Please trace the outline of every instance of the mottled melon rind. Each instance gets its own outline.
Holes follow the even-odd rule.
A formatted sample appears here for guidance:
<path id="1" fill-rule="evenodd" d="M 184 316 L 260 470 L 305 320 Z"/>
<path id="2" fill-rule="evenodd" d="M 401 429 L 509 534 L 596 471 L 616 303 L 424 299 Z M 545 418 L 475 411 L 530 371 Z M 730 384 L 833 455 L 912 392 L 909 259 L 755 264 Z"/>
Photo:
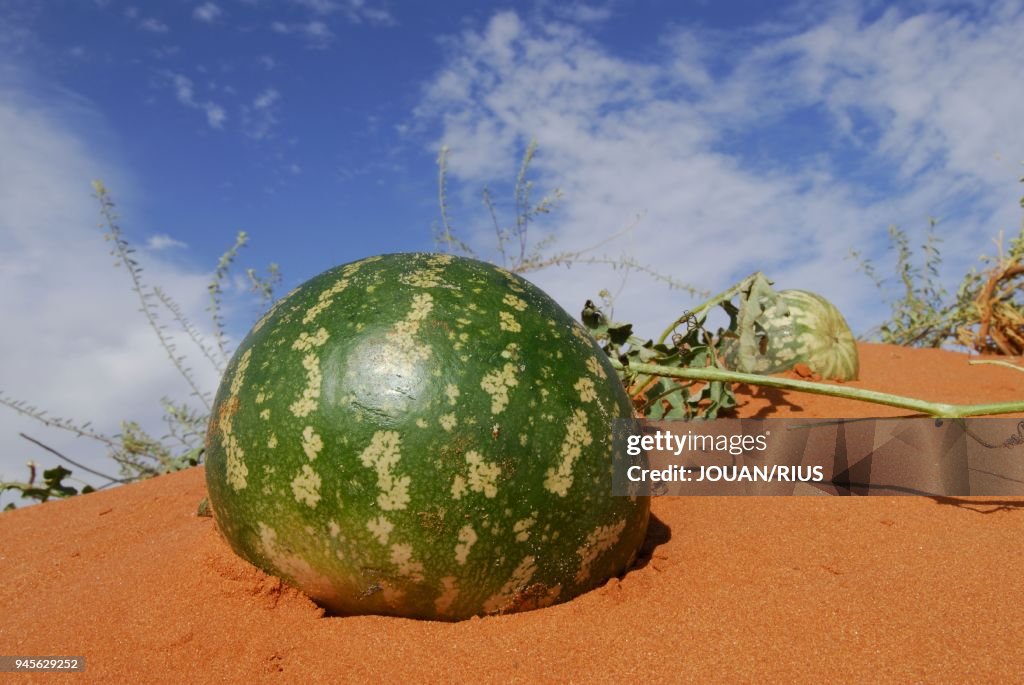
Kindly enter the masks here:
<path id="1" fill-rule="evenodd" d="M 859 372 L 859 362 L 855 338 L 840 311 L 829 301 L 816 293 L 800 290 L 785 290 L 778 293 L 784 307 L 773 306 L 768 308 L 757 318 L 767 337 L 767 347 L 764 352 L 756 355 L 754 369 L 740 369 L 737 342 L 733 339 L 722 347 L 726 365 L 732 368 L 760 374 L 781 373 L 802 362 L 822 378 L 843 381 L 856 380 Z"/>
<path id="2" fill-rule="evenodd" d="M 446 620 L 535 608 L 568 600 L 625 571 L 644 539 L 649 513 L 647 497 L 611 497 L 611 420 L 631 416 L 631 404 L 605 355 L 588 333 L 547 295 L 524 279 L 481 261 L 435 254 L 390 254 L 336 267 L 306 282 L 275 305 L 242 342 L 228 366 L 215 401 L 206 442 L 206 476 L 212 510 L 222 534 L 238 555 L 301 589 L 324 607 L 338 614 L 384 614 Z"/>

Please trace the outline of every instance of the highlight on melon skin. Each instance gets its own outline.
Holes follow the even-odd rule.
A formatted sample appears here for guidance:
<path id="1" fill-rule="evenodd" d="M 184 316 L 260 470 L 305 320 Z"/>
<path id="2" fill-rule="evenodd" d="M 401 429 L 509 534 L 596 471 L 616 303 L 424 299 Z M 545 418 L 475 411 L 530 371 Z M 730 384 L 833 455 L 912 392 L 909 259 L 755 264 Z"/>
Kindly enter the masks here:
<path id="1" fill-rule="evenodd" d="M 215 400 L 206 441 L 206 475 L 211 508 L 219 529 L 236 554 L 290 583 L 335 614 L 388 614 L 445 621 L 534 609 L 571 599 L 628 570 L 644 540 L 649 516 L 648 498 L 611 496 L 612 421 L 632 416 L 632 404 L 608 357 L 587 331 L 540 289 L 504 269 L 471 259 L 437 254 L 412 253 L 377 256 L 335 268 L 313 278 L 279 301 L 251 330 L 228 365 Z"/>

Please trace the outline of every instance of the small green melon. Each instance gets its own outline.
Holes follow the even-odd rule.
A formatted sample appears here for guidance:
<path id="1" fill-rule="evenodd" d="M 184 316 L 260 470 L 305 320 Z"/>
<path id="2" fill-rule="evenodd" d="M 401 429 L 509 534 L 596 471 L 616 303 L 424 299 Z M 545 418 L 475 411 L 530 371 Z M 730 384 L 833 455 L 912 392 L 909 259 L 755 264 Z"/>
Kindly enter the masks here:
<path id="1" fill-rule="evenodd" d="M 855 338 L 840 311 L 829 301 L 816 293 L 800 290 L 779 291 L 779 303 L 766 308 L 757 319 L 765 337 L 761 339 L 761 348 L 754 358 L 753 368 L 743 369 L 739 359 L 739 347 L 734 339 L 724 346 L 725 363 L 731 368 L 757 373 L 768 374 L 785 371 L 802 362 L 823 378 L 846 381 L 858 379 L 859 361 Z"/>
<path id="2" fill-rule="evenodd" d="M 267 572 L 281 577 L 338 614 L 382 614 L 448 620 L 535 608 L 571 599 L 629 568 L 644 538 L 650 510 L 647 497 L 612 497 L 612 420 L 631 417 L 631 403 L 607 358 L 592 337 L 547 295 L 519 276 L 484 262 L 438 254 L 389 254 L 334 268 L 308 281 L 277 303 L 243 340 L 228 367 L 216 398 L 206 439 L 206 476 L 211 507 L 220 531 L 236 553 Z"/>

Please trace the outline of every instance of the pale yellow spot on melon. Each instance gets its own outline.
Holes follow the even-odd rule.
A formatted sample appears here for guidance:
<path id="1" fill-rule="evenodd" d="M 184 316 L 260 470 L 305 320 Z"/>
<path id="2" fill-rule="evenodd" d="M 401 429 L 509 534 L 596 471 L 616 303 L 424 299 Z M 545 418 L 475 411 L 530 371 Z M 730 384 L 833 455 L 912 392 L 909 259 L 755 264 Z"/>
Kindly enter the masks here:
<path id="1" fill-rule="evenodd" d="M 586 366 L 591 373 L 603 379 L 607 378 L 605 370 L 596 357 L 592 356 L 587 359 Z"/>
<path id="2" fill-rule="evenodd" d="M 316 347 L 320 347 L 326 342 L 329 337 L 328 331 L 321 326 L 316 333 L 311 335 L 306 332 L 301 332 L 299 338 L 294 341 L 291 347 L 295 350 L 306 352 Z"/>
<path id="3" fill-rule="evenodd" d="M 446 576 L 441 579 L 441 593 L 435 601 L 435 609 L 438 614 L 447 614 L 450 610 L 459 593 L 457 578 L 453 576 Z"/>
<path id="4" fill-rule="evenodd" d="M 305 464 L 293 480 L 291 486 L 296 501 L 304 503 L 311 508 L 315 508 L 320 499 L 320 492 L 321 480 L 319 475 L 314 471 L 310 465 Z"/>
<path id="5" fill-rule="evenodd" d="M 444 430 L 449 432 L 452 431 L 457 424 L 457 419 L 454 413 L 450 413 L 442 416 L 439 419 L 439 423 Z"/>
<path id="6" fill-rule="evenodd" d="M 516 535 L 517 542 L 526 542 L 529 538 L 530 533 L 529 529 L 536 523 L 538 512 L 532 512 L 530 517 L 514 522 L 513 531 Z"/>
<path id="7" fill-rule="evenodd" d="M 583 377 L 574 385 L 574 389 L 579 393 L 580 400 L 585 403 L 592 402 L 597 398 L 596 390 L 593 381 L 589 378 Z"/>
<path id="8" fill-rule="evenodd" d="M 271 413 L 269 408 L 262 409 L 259 415 L 262 420 L 269 420 Z"/>
<path id="9" fill-rule="evenodd" d="M 462 475 L 456 475 L 453 480 L 451 490 L 452 498 L 458 500 L 467 492 L 467 485 L 465 479 Z"/>
<path id="10" fill-rule="evenodd" d="M 426 428 L 430 425 L 428 423 L 425 419 L 421 418 L 417 418 L 415 424 L 420 428 Z"/>
<path id="11" fill-rule="evenodd" d="M 417 561 L 413 558 L 413 550 L 410 544 L 400 544 L 396 543 L 391 546 L 391 561 L 397 568 L 398 574 L 415 582 L 421 582 L 425 579 L 423 573 L 424 568 L 422 563 Z"/>
<path id="12" fill-rule="evenodd" d="M 331 538 L 337 538 L 340 531 L 340 526 L 336 521 L 332 520 L 328 522 L 328 528 L 329 534 Z"/>
<path id="13" fill-rule="evenodd" d="M 226 473 L 226 477 L 228 482 L 236 492 L 245 488 L 247 484 L 248 469 L 243 460 L 244 456 L 244 452 L 233 435 L 224 435 L 222 439 L 227 454 Z"/>
<path id="14" fill-rule="evenodd" d="M 501 356 L 506 359 L 517 359 L 519 355 L 519 345 L 513 342 L 508 344 L 502 352 Z"/>
<path id="15" fill-rule="evenodd" d="M 376 540 L 382 545 L 387 545 L 390 533 L 393 531 L 394 526 L 385 516 L 381 515 L 367 522 L 367 528 Z"/>
<path id="16" fill-rule="evenodd" d="M 302 447 L 307 457 L 311 460 L 315 460 L 318 454 L 323 449 L 323 442 L 320 436 L 317 434 L 312 426 L 306 426 L 303 431 L 302 436 Z"/>
<path id="17" fill-rule="evenodd" d="M 481 382 L 481 388 L 491 396 L 491 406 L 492 414 L 499 414 L 505 409 L 509 401 L 509 388 L 517 386 L 516 367 L 511 363 L 506 363 L 501 371 L 495 370 L 485 375 Z"/>
<path id="18" fill-rule="evenodd" d="M 257 394 L 256 399 L 256 404 L 260 404 L 264 403 L 267 398 L 266 397 L 265 393 L 262 391 Z"/>
<path id="19" fill-rule="evenodd" d="M 455 547 L 455 561 L 460 565 L 464 565 L 466 561 L 471 548 L 479 538 L 471 525 L 465 525 L 458 531 L 458 543 Z"/>
<path id="20" fill-rule="evenodd" d="M 230 386 L 230 396 L 225 402 L 223 410 L 219 414 L 218 426 L 226 455 L 226 477 L 228 482 L 235 491 L 239 491 L 247 486 L 248 469 L 244 461 L 244 452 L 233 432 L 233 417 L 239 403 L 238 395 L 244 382 L 244 377 L 250 363 L 252 350 L 250 347 L 241 356 Z"/>
<path id="21" fill-rule="evenodd" d="M 416 339 L 422 322 L 428 317 L 433 308 L 433 297 L 428 293 L 418 293 L 413 296 L 411 309 L 403 320 L 395 323 L 391 330 L 386 334 L 387 339 L 396 347 L 399 354 L 412 361 L 423 361 L 429 358 L 431 353 L 431 349 Z"/>
<path id="22" fill-rule="evenodd" d="M 319 294 L 317 303 L 314 306 L 307 310 L 302 320 L 302 324 L 308 324 L 314 320 L 323 311 L 333 303 L 333 298 L 345 290 L 349 283 L 347 278 L 341 278 L 330 287 Z"/>
<path id="23" fill-rule="evenodd" d="M 501 320 L 499 326 L 501 330 L 516 333 L 522 330 L 521 325 L 517 322 L 512 313 L 504 311 L 498 312 Z"/>
<path id="24" fill-rule="evenodd" d="M 457 399 L 460 394 L 459 388 L 453 384 L 448 384 L 445 389 L 445 393 L 448 399 L 449 404 L 453 406 L 457 404 Z"/>
<path id="25" fill-rule="evenodd" d="M 467 481 L 469 489 L 474 492 L 482 493 L 488 498 L 494 498 L 497 493 L 496 481 L 501 472 L 500 468 L 497 464 L 485 462 L 478 452 L 471 450 L 464 455 L 469 468 L 467 476 Z"/>
<path id="26" fill-rule="evenodd" d="M 551 468 L 547 469 L 544 487 L 549 491 L 564 497 L 573 483 L 573 465 L 582 453 L 583 448 L 592 444 L 593 438 L 587 426 L 587 414 L 581 409 L 575 409 L 572 418 L 568 421 L 566 436 L 560 448 L 560 454 L 561 460 L 557 468 Z"/>
<path id="27" fill-rule="evenodd" d="M 240 359 L 230 387 L 230 395 L 238 395 L 244 382 L 244 377 L 251 360 L 252 347 L 245 351 Z"/>
<path id="28" fill-rule="evenodd" d="M 513 598 L 516 592 L 528 586 L 537 570 L 534 556 L 526 556 L 515 569 L 509 579 L 496 594 L 487 599 L 484 604 L 484 610 L 489 614 L 506 608 Z"/>
<path id="29" fill-rule="evenodd" d="M 276 434 L 271 434 L 270 438 L 268 439 L 267 446 L 270 450 L 276 448 L 278 444 L 278 440 Z"/>
<path id="30" fill-rule="evenodd" d="M 580 567 L 575 577 L 575 583 L 581 583 L 589 580 L 591 573 L 591 567 L 600 555 L 610 549 L 618 542 L 625 527 L 626 520 L 622 519 L 617 524 L 597 527 L 588 536 L 586 542 L 576 551 L 582 561 Z"/>
<path id="31" fill-rule="evenodd" d="M 380 491 L 377 498 L 378 507 L 386 511 L 405 509 L 410 499 L 408 491 L 411 480 L 409 476 L 396 476 L 394 469 L 400 458 L 401 437 L 397 431 L 377 431 L 371 439 L 370 445 L 364 449 L 359 458 L 364 467 L 375 469 L 377 477 L 377 486 Z"/>
<path id="32" fill-rule="evenodd" d="M 503 303 L 521 312 L 526 310 L 527 304 L 524 300 L 511 294 L 506 294 L 503 299 Z"/>
<path id="33" fill-rule="evenodd" d="M 317 407 L 321 391 L 322 375 L 319 365 L 319 359 L 315 353 L 311 352 L 305 355 L 302 362 L 307 374 L 307 384 L 300 399 L 290 405 L 289 409 L 297 418 L 304 418 L 314 411 Z"/>
<path id="34" fill-rule="evenodd" d="M 441 270 L 437 268 L 429 268 L 420 269 L 403 275 L 398 278 L 403 283 L 420 288 L 431 288 L 436 287 L 442 284 L 441 275 Z"/>

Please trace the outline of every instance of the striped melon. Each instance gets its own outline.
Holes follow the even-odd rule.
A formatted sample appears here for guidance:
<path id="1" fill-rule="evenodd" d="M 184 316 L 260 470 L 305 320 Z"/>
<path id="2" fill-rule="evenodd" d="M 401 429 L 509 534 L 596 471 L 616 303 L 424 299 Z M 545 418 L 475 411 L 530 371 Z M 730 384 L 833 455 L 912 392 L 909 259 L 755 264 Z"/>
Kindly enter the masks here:
<path id="1" fill-rule="evenodd" d="M 540 289 L 507 271 L 479 261 L 437 254 L 390 254 L 334 268 L 306 282 L 275 305 L 240 344 L 219 387 L 206 441 L 206 476 L 211 507 L 220 532 L 239 556 L 301 589 L 328 610 L 341 614 L 381 614 L 448 620 L 541 607 L 569 599 L 626 570 L 646 535 L 648 499 L 611 496 L 611 420 L 632 415 L 630 402 L 608 360 L 588 333 Z"/>
<path id="2" fill-rule="evenodd" d="M 728 366 L 750 372 L 767 374 L 785 371 L 802 362 L 822 378 L 840 380 L 856 380 L 859 370 L 858 353 L 853 335 L 839 310 L 826 299 L 814 293 L 801 290 L 785 290 L 778 293 L 782 306 L 775 304 L 767 308 L 757 319 L 765 337 L 754 359 L 754 368 L 742 369 L 738 356 L 738 345 L 734 340 L 725 346 L 725 359 Z"/>

